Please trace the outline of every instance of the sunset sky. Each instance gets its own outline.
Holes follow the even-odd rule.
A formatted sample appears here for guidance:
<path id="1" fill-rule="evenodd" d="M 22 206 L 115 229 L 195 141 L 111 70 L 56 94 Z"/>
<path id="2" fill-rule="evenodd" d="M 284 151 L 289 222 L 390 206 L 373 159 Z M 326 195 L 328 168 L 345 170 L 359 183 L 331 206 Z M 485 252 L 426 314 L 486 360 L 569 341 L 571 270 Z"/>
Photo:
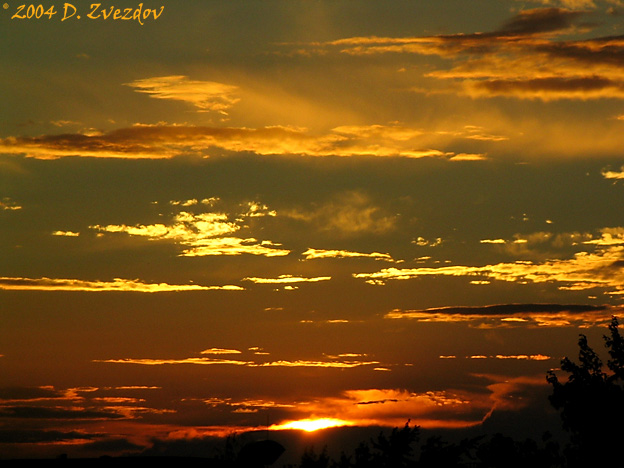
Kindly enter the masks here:
<path id="1" fill-rule="evenodd" d="M 157 444 L 191 444 L 208 436 L 266 428 L 305 427 L 300 420 L 328 418 L 347 426 L 403 426 L 407 420 L 424 428 L 496 428 L 545 420 L 549 414 L 547 374 L 565 355 L 575 359 L 579 332 L 601 351 L 605 324 L 621 312 L 624 296 L 624 0 L 169 0 L 70 2 L 43 0 L 44 12 L 7 0 L 0 15 L 0 457 L 139 453 Z"/>

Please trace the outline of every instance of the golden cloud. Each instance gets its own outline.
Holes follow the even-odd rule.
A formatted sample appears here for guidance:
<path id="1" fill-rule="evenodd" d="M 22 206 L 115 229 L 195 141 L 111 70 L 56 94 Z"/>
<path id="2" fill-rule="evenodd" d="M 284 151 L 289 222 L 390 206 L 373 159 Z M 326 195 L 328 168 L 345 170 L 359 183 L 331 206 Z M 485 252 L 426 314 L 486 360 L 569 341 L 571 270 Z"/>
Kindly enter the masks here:
<path id="1" fill-rule="evenodd" d="M 0 277 L 0 290 L 76 291 L 91 292 L 103 292 L 110 291 L 131 292 L 154 293 L 161 292 L 213 290 L 229 290 L 233 291 L 244 290 L 242 287 L 233 285 L 217 286 L 206 286 L 191 284 L 183 285 L 179 285 L 163 283 L 146 283 L 139 280 L 132 280 L 116 278 L 112 281 L 91 281 L 75 279 L 44 278 Z"/>
<path id="2" fill-rule="evenodd" d="M 406 280 L 424 276 L 435 276 L 478 277 L 482 279 L 521 283 L 560 283 L 560 289 L 571 288 L 577 289 L 606 288 L 613 288 L 616 293 L 624 290 L 624 272 L 621 267 L 622 259 L 624 255 L 624 246 L 616 245 L 598 251 L 594 253 L 586 252 L 577 252 L 572 259 L 554 260 L 549 260 L 539 263 L 528 261 L 517 261 L 513 263 L 502 263 L 483 266 L 465 266 L 459 265 L 434 268 L 416 268 L 408 269 L 388 268 L 372 273 L 362 273 L 352 274 L 356 278 L 361 278 L 372 284 L 383 284 L 389 280 Z"/>
<path id="3" fill-rule="evenodd" d="M 624 179 L 624 167 L 619 171 L 606 170 L 602 171 L 602 175 L 607 179 L 613 179 L 617 180 Z"/>
<path id="4" fill-rule="evenodd" d="M 562 99 L 598 99 L 603 98 L 624 99 L 624 70 L 621 65 L 621 59 L 624 54 L 624 40 L 620 37 L 600 37 L 587 40 L 559 40 L 560 35 L 588 31 L 590 26 L 579 22 L 588 12 L 579 10 L 580 5 L 592 5 L 590 0 L 570 0 L 562 3 L 566 8 L 551 7 L 522 10 L 512 17 L 499 28 L 489 32 L 452 34 L 423 37 L 352 37 L 314 45 L 314 48 L 354 55 L 407 54 L 434 55 L 453 60 L 451 68 L 428 73 L 426 77 L 451 82 L 447 92 L 464 94 L 475 98 L 497 96 L 548 101 Z M 413 89 L 419 92 L 440 92 L 417 88 Z"/>
<path id="5" fill-rule="evenodd" d="M 330 258 L 372 258 L 377 260 L 394 261 L 392 257 L 388 254 L 375 252 L 369 253 L 364 253 L 341 250 L 326 250 L 309 248 L 304 252 L 302 254 L 306 260 Z"/>
<path id="6" fill-rule="evenodd" d="M 296 283 L 315 282 L 326 281 L 332 278 L 328 276 L 316 277 L 299 277 L 291 275 L 285 274 L 286 275 L 281 275 L 275 278 L 271 278 L 249 277 L 243 279 L 243 281 L 250 281 L 254 283 L 263 284 L 289 284 Z"/>
<path id="7" fill-rule="evenodd" d="M 277 244 L 270 241 L 259 241 L 254 238 L 250 238 L 220 237 L 222 238 L 205 239 L 194 242 L 192 247 L 182 251 L 181 256 L 195 257 L 200 256 L 227 255 L 239 255 L 246 254 L 270 257 L 286 256 L 290 254 L 290 250 L 280 248 L 281 244 Z"/>
<path id="8" fill-rule="evenodd" d="M 9 198 L 5 197 L 0 200 L 0 211 L 14 211 L 22 209 L 22 207 Z"/>
<path id="9" fill-rule="evenodd" d="M 232 152 L 248 152 L 260 155 L 301 155 L 317 157 L 335 156 L 340 157 L 368 156 L 372 157 L 439 158 L 453 158 L 455 153 L 427 147 L 419 147 L 422 131 L 396 126 L 382 126 L 338 127 L 325 134 L 315 134 L 300 128 L 277 126 L 258 128 L 216 127 L 173 125 L 136 125 L 104 133 L 46 135 L 31 137 L 11 137 L 0 139 L 0 153 L 11 154 L 20 154 L 39 159 L 55 159 L 65 157 L 85 157 L 147 159 L 166 159 L 184 155 L 208 156 L 209 151 L 214 149 Z M 424 144 L 428 138 L 422 138 Z"/>
<path id="10" fill-rule="evenodd" d="M 162 240 L 176 242 L 184 247 L 180 255 L 189 257 L 227 255 L 240 255 L 244 254 L 259 255 L 270 257 L 288 255 L 291 251 L 280 248 L 280 245 L 269 241 L 260 241 L 254 238 L 241 238 L 229 236 L 242 228 L 240 224 L 229 220 L 229 216 L 225 213 L 209 212 L 196 214 L 184 211 L 173 216 L 172 224 L 130 225 L 91 225 L 91 229 L 105 233 L 123 233 L 131 236 L 144 237 L 152 241 Z M 239 221 L 247 217 L 275 216 L 275 212 L 269 211 L 267 207 L 251 201 L 246 207 L 247 211 L 240 216 Z M 191 206 L 198 203 L 194 200 L 174 204 L 182 206 Z"/>
<path id="11" fill-rule="evenodd" d="M 190 80 L 187 76 L 175 75 L 136 80 L 125 85 L 135 88 L 138 92 L 149 94 L 151 98 L 183 101 L 191 104 L 201 111 L 213 111 L 227 115 L 227 110 L 237 103 L 240 99 L 236 97 L 239 87 L 211 81 Z"/>

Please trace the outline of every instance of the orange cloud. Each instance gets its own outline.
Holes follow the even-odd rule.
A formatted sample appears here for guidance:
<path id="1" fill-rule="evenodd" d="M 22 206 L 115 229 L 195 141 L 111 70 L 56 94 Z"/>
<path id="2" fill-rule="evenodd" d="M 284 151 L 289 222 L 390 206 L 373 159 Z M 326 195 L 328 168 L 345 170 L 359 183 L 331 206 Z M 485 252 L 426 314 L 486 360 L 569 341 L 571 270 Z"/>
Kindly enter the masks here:
<path id="1" fill-rule="evenodd" d="M 231 349 L 215 348 L 212 348 L 201 351 L 201 354 L 239 354 L 242 352 L 239 350 Z"/>
<path id="2" fill-rule="evenodd" d="M 230 359 L 219 359 L 204 357 L 190 357 L 181 359 L 163 359 L 141 358 L 134 358 L 95 360 L 94 362 L 118 364 L 126 364 L 147 365 L 151 366 L 160 365 L 178 365 L 182 364 L 205 365 L 230 365 L 252 367 L 301 367 L 334 368 L 345 369 L 379 364 L 379 361 L 335 360 L 320 361 L 304 360 L 284 360 L 261 362 L 249 361 Z"/>
<path id="3" fill-rule="evenodd" d="M 415 393 L 399 389 L 364 389 L 344 391 L 340 397 L 327 397 L 299 404 L 293 411 L 312 420 L 329 418 L 344 421 L 344 425 L 370 426 L 374 425 L 389 426 L 403 426 L 408 419 L 416 425 L 428 428 L 470 427 L 480 424 L 483 418 L 491 408 L 491 404 L 485 398 L 452 391 Z"/>

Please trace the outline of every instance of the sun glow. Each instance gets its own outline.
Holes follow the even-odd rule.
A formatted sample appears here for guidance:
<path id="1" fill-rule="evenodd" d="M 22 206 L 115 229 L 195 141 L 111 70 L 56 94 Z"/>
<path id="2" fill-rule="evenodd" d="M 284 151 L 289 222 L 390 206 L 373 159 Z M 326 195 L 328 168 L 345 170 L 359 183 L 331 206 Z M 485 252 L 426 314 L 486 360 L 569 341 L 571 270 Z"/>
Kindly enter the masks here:
<path id="1" fill-rule="evenodd" d="M 332 427 L 339 427 L 351 425 L 351 423 L 343 420 L 331 418 L 320 418 L 318 419 L 307 419 L 292 421 L 271 427 L 274 429 L 293 429 L 302 430 L 307 432 L 311 432 Z"/>

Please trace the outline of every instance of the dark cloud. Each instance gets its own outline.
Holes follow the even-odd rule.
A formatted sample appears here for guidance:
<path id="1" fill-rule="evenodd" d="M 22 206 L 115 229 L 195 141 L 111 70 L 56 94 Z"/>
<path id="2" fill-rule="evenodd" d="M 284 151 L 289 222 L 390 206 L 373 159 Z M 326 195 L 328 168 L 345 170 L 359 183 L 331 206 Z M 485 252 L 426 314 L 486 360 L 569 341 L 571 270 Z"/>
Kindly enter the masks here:
<path id="1" fill-rule="evenodd" d="M 485 32 L 449 34 L 433 36 L 398 38 L 356 37 L 332 42 L 327 45 L 344 47 L 341 52 L 357 55 L 366 55 L 390 53 L 409 53 L 444 57 L 455 61 L 450 69 L 431 72 L 425 76 L 446 80 L 458 80 L 462 85 L 449 87 L 449 91 L 476 97 L 507 96 L 523 99 L 540 99 L 546 101 L 556 99 L 575 99 L 624 98 L 624 41 L 622 36 L 612 36 L 581 40 L 559 40 L 564 34 L 586 32 L 595 26 L 579 21 L 589 12 L 560 8 L 538 8 L 522 11 L 505 22 L 500 28 Z M 415 91 L 423 91 L 420 86 Z"/>
<path id="2" fill-rule="evenodd" d="M 0 400 L 32 400 L 41 399 L 60 398 L 64 396 L 63 394 L 51 388 L 45 387 L 7 387 L 3 388 L 0 388 Z"/>
<path id="3" fill-rule="evenodd" d="M 540 314 L 557 314 L 562 312 L 584 314 L 588 312 L 603 312 L 609 308 L 603 305 L 596 306 L 575 304 L 571 305 L 555 304 L 496 304 L 498 305 L 476 306 L 448 307 L 425 309 L 418 312 L 438 313 L 468 315 L 486 315 L 491 316 L 539 313 Z"/>
<path id="4" fill-rule="evenodd" d="M 112 411 L 98 410 L 72 409 L 28 406 L 8 406 L 6 407 L 0 407 L 0 418 L 33 419 L 75 420 L 100 419 L 117 419 L 125 417 Z"/>
<path id="5" fill-rule="evenodd" d="M 396 399 L 383 399 L 385 400 L 381 400 L 365 401 L 355 403 L 358 405 L 363 405 L 382 404 L 388 402 L 397 402 L 400 400 Z"/>
<path id="6" fill-rule="evenodd" d="M 568 59 L 589 64 L 603 64 L 610 65 L 620 68 L 624 68 L 624 36 L 606 36 L 580 41 L 552 41 L 547 43 L 535 44 L 533 47 L 536 52 L 542 52 L 554 57 L 559 58 Z"/>
<path id="7" fill-rule="evenodd" d="M 507 21 L 496 33 L 502 35 L 518 35 L 516 36 L 538 34 L 564 30 L 571 27 L 577 19 L 584 15 L 586 12 L 575 11 L 559 8 L 540 8 L 536 9 L 522 11 L 518 14 Z"/>
<path id="8" fill-rule="evenodd" d="M 624 82 L 617 82 L 607 78 L 599 76 L 589 76 L 587 77 L 552 77 L 523 80 L 486 80 L 478 82 L 474 86 L 477 88 L 483 88 L 492 94 L 518 94 L 527 93 L 534 94 L 542 92 L 555 93 L 559 92 L 568 94 L 572 92 L 588 93 L 606 91 L 620 93 L 624 93 Z"/>
<path id="9" fill-rule="evenodd" d="M 22 430 L 13 428 L 8 430 L 0 430 L 0 443 L 17 443 L 19 444 L 34 443 L 67 442 L 79 440 L 90 440 L 97 436 L 74 431 L 65 432 L 53 430 Z"/>

